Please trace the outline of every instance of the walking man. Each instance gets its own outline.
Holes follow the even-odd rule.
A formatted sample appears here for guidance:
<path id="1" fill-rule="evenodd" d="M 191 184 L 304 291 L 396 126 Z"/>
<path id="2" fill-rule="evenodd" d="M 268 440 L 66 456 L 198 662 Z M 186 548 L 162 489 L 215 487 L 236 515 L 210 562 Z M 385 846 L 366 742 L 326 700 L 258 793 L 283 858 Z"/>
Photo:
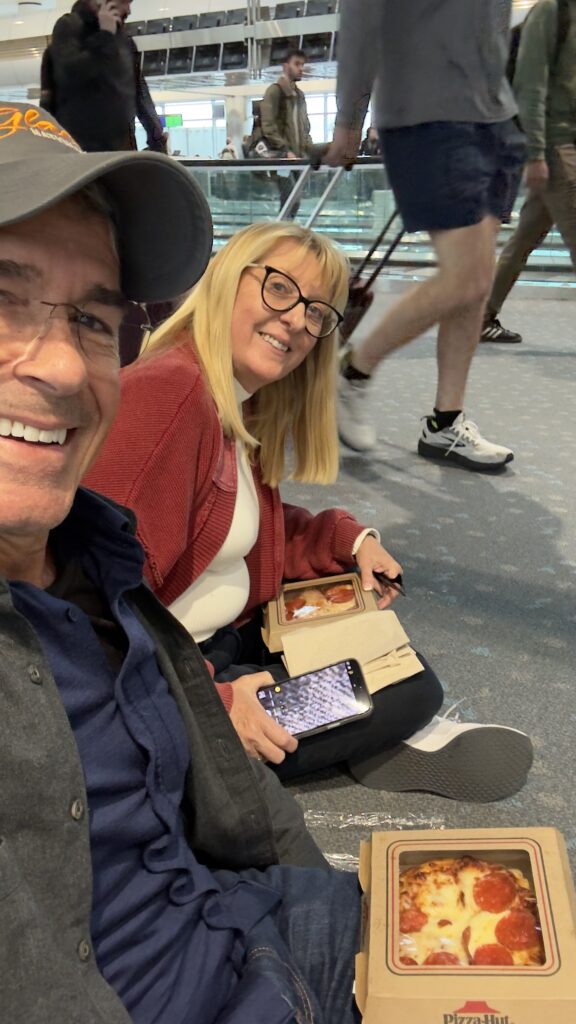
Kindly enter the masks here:
<path id="1" fill-rule="evenodd" d="M 167 137 L 156 111 L 140 66 L 140 55 L 133 40 L 124 30 L 124 24 L 130 12 L 131 0 L 77 0 L 70 13 L 59 18 L 54 26 L 51 41 L 43 56 L 41 72 L 41 91 L 42 103 L 70 133 L 85 151 L 100 151 L 136 149 L 135 118 L 139 119 L 147 134 L 147 148 L 166 153 Z"/>
<path id="2" fill-rule="evenodd" d="M 284 62 L 282 74 L 277 81 L 268 87 L 261 102 L 260 110 L 262 135 L 271 156 L 296 160 L 307 155 L 312 146 L 309 121 L 307 113 L 305 95 L 296 83 L 301 81 L 305 62 L 304 51 L 297 49 L 289 51 Z M 285 174 L 279 172 L 276 178 L 280 199 L 280 210 L 284 205 L 297 178 L 296 171 Z M 292 218 L 296 215 L 298 207 L 294 206 L 291 212 Z"/>
<path id="3" fill-rule="evenodd" d="M 526 185 L 529 193 L 521 210 L 518 226 L 500 255 L 491 294 L 488 300 L 481 342 L 520 343 L 521 335 L 504 327 L 498 318 L 502 306 L 533 250 L 539 246 L 555 222 L 570 253 L 572 264 L 576 268 L 576 4 L 573 0 L 540 0 L 532 9 L 523 26 L 514 79 L 514 89 L 518 103 L 520 120 L 528 140 L 528 161 L 526 167 Z"/>
<path id="4" fill-rule="evenodd" d="M 362 344 L 348 352 L 342 364 L 339 392 L 339 425 L 342 439 L 357 451 L 373 448 L 377 433 L 367 415 L 365 400 L 375 368 L 385 357 L 438 323 L 438 384 L 433 412 L 425 420 L 417 450 L 424 457 L 455 462 L 472 470 L 496 471 L 514 459 L 511 449 L 485 439 L 464 413 L 465 387 L 481 330 L 485 304 L 492 283 L 496 237 L 502 220 L 508 219 L 524 160 L 526 143 L 515 123 L 516 106 L 505 76 L 512 0 L 415 0 L 401 4 L 388 0 L 364 0 L 360 19 L 357 0 L 342 0 L 338 76 L 338 112 L 334 140 L 326 160 L 333 165 L 349 163 L 357 152 L 370 95 L 374 103 L 373 120 L 380 130 L 385 166 L 407 231 L 428 231 L 437 257 L 438 273 L 403 296 Z"/>

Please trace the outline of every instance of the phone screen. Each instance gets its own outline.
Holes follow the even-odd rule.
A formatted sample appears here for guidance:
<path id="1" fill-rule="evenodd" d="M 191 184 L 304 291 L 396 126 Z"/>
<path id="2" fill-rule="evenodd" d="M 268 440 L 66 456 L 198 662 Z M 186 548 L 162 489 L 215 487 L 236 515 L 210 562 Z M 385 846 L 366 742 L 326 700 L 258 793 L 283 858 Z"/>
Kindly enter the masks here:
<path id="1" fill-rule="evenodd" d="M 353 660 L 347 660 L 259 689 L 258 698 L 265 711 L 293 735 L 322 731 L 340 723 L 369 713 L 372 709 L 372 702 L 358 663 Z"/>

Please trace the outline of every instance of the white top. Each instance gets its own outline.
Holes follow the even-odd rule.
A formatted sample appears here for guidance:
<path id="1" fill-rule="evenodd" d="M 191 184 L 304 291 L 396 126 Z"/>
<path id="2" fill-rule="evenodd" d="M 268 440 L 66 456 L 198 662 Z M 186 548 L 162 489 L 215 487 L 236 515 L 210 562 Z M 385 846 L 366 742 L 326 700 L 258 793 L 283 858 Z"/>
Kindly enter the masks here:
<path id="1" fill-rule="evenodd" d="M 245 558 L 257 540 L 260 516 L 259 504 L 248 456 L 242 442 L 237 441 L 236 448 L 238 486 L 233 516 L 229 532 L 216 556 L 197 580 L 170 605 L 170 610 L 199 643 L 211 637 L 218 629 L 235 621 L 241 613 L 248 600 L 250 585 L 249 575 Z M 251 396 L 235 381 L 235 391 L 239 406 Z"/>

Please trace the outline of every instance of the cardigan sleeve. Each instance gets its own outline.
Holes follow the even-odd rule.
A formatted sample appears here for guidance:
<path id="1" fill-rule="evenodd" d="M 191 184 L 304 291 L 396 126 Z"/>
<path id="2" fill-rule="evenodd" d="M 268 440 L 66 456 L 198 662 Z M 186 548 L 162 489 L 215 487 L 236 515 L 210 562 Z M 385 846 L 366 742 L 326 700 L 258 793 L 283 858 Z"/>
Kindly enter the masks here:
<path id="1" fill-rule="evenodd" d="M 285 531 L 285 547 L 284 580 L 309 579 L 319 576 L 345 571 L 353 565 L 353 556 L 352 551 L 355 540 L 365 529 L 352 515 L 341 509 L 329 509 L 314 515 L 305 509 L 284 503 L 283 508 Z"/>
<path id="2" fill-rule="evenodd" d="M 188 546 L 191 514 L 202 501 L 204 490 L 209 484 L 208 468 L 221 439 L 221 431 L 211 431 L 208 425 L 216 414 L 202 381 L 198 367 L 181 354 L 171 353 L 148 363 L 136 363 L 123 372 L 119 413 L 98 459 L 86 477 L 86 484 L 133 510 L 137 519 L 137 533 L 146 553 L 145 574 L 153 589 L 157 590 Z M 197 430 L 198 422 L 207 425 L 206 430 Z"/>

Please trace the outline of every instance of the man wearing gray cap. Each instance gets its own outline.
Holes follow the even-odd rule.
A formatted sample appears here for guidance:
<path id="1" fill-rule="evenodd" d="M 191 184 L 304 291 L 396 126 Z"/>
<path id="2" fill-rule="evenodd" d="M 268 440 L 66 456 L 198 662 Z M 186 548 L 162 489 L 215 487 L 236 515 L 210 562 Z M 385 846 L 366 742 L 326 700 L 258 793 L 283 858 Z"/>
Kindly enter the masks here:
<path id="1" fill-rule="evenodd" d="M 1 103 L 0 112 L 0 686 L 0 1017 L 15 1024 L 286 1024 L 298 1020 L 352 1024 L 352 976 L 359 917 L 358 887 L 352 874 L 287 866 L 285 861 L 326 866 L 307 834 L 282 813 L 283 791 L 262 765 L 247 759 L 194 642 L 142 583 L 143 556 L 129 512 L 78 486 L 105 438 L 118 402 L 118 332 L 127 301 L 163 300 L 186 291 L 203 272 L 211 250 L 211 220 L 204 198 L 184 169 L 158 154 L 85 153 L 46 112 L 26 104 Z M 155 218 L 144 215 L 153 194 Z M 272 821 L 271 800 L 281 809 Z"/>

